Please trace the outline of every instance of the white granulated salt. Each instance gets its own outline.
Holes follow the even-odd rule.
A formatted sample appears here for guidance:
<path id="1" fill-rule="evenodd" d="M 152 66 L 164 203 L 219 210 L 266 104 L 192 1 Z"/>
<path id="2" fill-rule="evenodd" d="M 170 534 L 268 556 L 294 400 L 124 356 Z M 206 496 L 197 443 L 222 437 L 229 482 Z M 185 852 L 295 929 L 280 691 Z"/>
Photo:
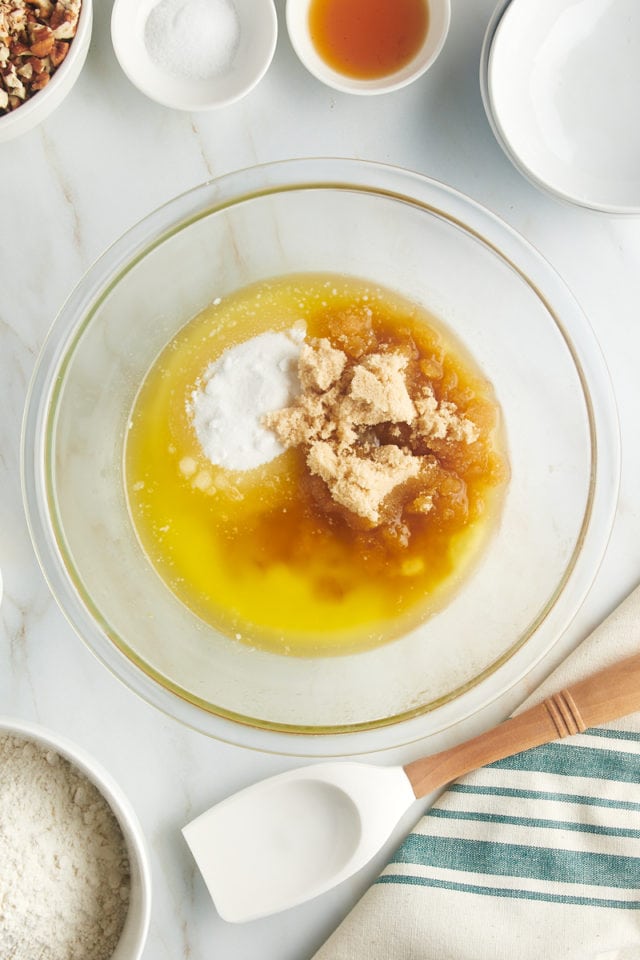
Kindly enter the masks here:
<path id="1" fill-rule="evenodd" d="M 209 80 L 227 71 L 231 66 L 237 50 L 240 38 L 240 26 L 237 12 L 230 0 L 162 0 L 152 8 L 146 21 L 144 35 L 146 48 L 152 60 L 166 72 L 180 78 L 195 80 Z"/>
<path id="2" fill-rule="evenodd" d="M 117 820 L 101 793 L 85 776 L 58 753 L 17 736 L 3 734 L 0 739 L 0 957 L 21 960 L 110 960 L 119 940 L 127 914 L 130 874 L 125 842 Z"/>
<path id="3" fill-rule="evenodd" d="M 209 365 L 187 404 L 187 410 L 204 453 L 211 463 L 233 470 L 248 470 L 268 462 L 285 451 L 271 430 L 262 425 L 264 415 L 289 405 L 301 390 L 296 367 L 305 333 L 304 325 L 284 332 L 266 332 L 229 348 L 215 361 Z"/>

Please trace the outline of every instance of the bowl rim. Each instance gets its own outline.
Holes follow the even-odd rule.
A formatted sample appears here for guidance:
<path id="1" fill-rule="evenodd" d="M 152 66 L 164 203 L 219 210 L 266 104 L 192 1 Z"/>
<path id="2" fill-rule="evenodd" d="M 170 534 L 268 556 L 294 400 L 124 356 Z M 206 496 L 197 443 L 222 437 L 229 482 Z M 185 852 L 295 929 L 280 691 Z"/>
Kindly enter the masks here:
<path id="1" fill-rule="evenodd" d="M 234 172 L 187 191 L 146 216 L 115 242 L 96 262 L 65 302 L 47 337 L 34 371 L 25 407 L 22 436 L 21 477 L 27 523 L 38 559 L 54 596 L 72 626 L 102 663 L 137 694 L 174 718 L 217 739 L 271 753 L 305 756 L 334 756 L 372 753 L 411 743 L 446 728 L 493 702 L 529 673 L 549 651 L 573 620 L 597 573 L 613 525 L 620 475 L 619 427 L 613 388 L 598 342 L 582 310 L 560 276 L 530 243 L 492 212 L 451 187 L 400 167 L 342 158 L 279 161 Z M 386 720 L 337 728 L 294 728 L 229 714 L 158 681 L 151 670 L 126 654 L 83 600 L 60 555 L 51 521 L 51 503 L 45 474 L 48 412 L 61 364 L 90 307 L 128 267 L 178 229 L 207 214 L 251 198 L 277 192 L 320 187 L 358 189 L 409 202 L 444 217 L 479 238 L 514 269 L 543 301 L 564 338 L 581 378 L 590 425 L 593 455 L 590 498 L 574 559 L 550 601 L 528 633 L 482 675 L 441 701 Z M 580 343 L 567 334 L 566 326 L 576 325 L 581 336 Z M 592 398 L 587 384 L 598 384 L 600 395 Z M 559 596 L 570 600 L 567 610 L 558 609 Z M 499 245 L 508 245 L 517 264 Z M 107 281 L 100 271 L 110 262 Z M 467 224 L 473 214 L 474 228 Z"/>
<path id="2" fill-rule="evenodd" d="M 549 195 L 571 206 L 607 214 L 628 217 L 638 216 L 640 212 L 640 202 L 633 204 L 608 203 L 603 201 L 588 200 L 582 197 L 562 190 L 540 177 L 520 156 L 511 145 L 494 105 L 491 77 L 494 52 L 494 44 L 505 16 L 509 10 L 519 0 L 500 0 L 490 19 L 485 32 L 481 52 L 479 72 L 481 96 L 488 122 L 495 137 L 504 154 L 518 171 L 534 186 Z"/>
<path id="3" fill-rule="evenodd" d="M 97 788 L 117 819 L 127 846 L 129 858 L 134 854 L 140 877 L 139 915 L 136 920 L 135 939 L 135 951 L 127 960 L 140 960 L 148 935 L 151 913 L 152 889 L 150 859 L 145 836 L 137 816 L 125 793 L 109 772 L 85 749 L 63 735 L 38 723 L 0 713 L 0 735 L 11 734 L 51 748 L 74 766 Z M 125 833 L 125 827 L 131 841 L 129 842 Z"/>
<path id="4" fill-rule="evenodd" d="M 93 0 L 82 0 L 76 33 L 71 42 L 69 52 L 62 63 L 55 71 L 50 81 L 44 89 L 39 91 L 14 110 L 0 117 L 0 142 L 7 141 L 24 133 L 36 126 L 48 116 L 60 105 L 79 77 L 89 49 L 93 24 Z"/>

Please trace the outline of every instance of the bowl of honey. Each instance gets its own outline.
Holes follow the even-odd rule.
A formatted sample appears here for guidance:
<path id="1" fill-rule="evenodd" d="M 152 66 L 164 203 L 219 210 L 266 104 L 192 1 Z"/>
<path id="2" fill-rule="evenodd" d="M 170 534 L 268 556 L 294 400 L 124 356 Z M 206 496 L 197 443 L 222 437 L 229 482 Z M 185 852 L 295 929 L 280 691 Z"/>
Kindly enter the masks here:
<path id="1" fill-rule="evenodd" d="M 56 319 L 36 367 L 25 415 L 23 451 L 24 498 L 34 545 L 51 588 L 72 625 L 104 664 L 141 696 L 173 716 L 213 737 L 259 749 L 304 755 L 355 754 L 401 745 L 457 722 L 509 688 L 549 651 L 576 612 L 596 573 L 612 524 L 619 470 L 616 411 L 608 375 L 589 325 L 561 279 L 525 241 L 486 210 L 442 184 L 397 168 L 348 159 L 284 161 L 233 173 L 175 198 L 129 231 L 87 273 Z"/>
<path id="2" fill-rule="evenodd" d="M 445 42 L 450 24 L 450 0 L 287 0 L 286 15 L 287 28 L 292 45 L 298 57 L 311 74 L 330 87 L 343 92 L 366 95 L 387 93 L 404 87 L 421 77 L 436 60 Z"/>

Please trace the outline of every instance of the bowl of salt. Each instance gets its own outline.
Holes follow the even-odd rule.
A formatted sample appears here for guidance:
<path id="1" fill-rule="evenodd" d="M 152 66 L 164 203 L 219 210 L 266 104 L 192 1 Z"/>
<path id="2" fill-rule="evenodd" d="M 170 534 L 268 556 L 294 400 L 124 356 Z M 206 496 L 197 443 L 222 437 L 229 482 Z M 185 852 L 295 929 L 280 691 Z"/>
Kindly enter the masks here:
<path id="1" fill-rule="evenodd" d="M 112 11 L 111 30 L 113 47 L 121 67 L 130 81 L 149 98 L 167 107 L 192 112 L 214 109 L 233 103 L 248 94 L 264 76 L 272 60 L 277 40 L 277 17 L 273 0 L 134 0 L 116 0 Z"/>

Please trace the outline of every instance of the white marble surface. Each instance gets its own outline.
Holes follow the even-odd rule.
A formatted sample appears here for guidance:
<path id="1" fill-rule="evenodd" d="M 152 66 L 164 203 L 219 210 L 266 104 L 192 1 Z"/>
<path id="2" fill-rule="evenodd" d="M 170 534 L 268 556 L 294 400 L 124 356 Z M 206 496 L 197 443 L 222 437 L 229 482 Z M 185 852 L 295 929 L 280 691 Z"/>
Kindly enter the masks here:
<path id="1" fill-rule="evenodd" d="M 494 141 L 482 109 L 477 73 L 482 38 L 493 0 L 454 0 L 451 31 L 441 59 L 416 85 L 384 97 L 358 98 L 331 92 L 306 73 L 293 54 L 284 27 L 284 1 L 278 0 L 280 36 L 274 62 L 261 85 L 240 103 L 212 114 L 182 115 L 149 102 L 130 85 L 115 62 L 109 35 L 110 0 L 98 0 L 91 51 L 78 84 L 58 111 L 38 129 L 0 148 L 1 233 L 0 238 L 0 561 L 6 592 L 0 612 L 0 712 L 46 724 L 85 747 L 115 775 L 137 810 L 151 847 L 154 887 L 152 925 L 144 958 L 151 960 L 223 958 L 273 960 L 308 959 L 374 877 L 394 841 L 361 875 L 319 900 L 269 919 L 241 926 L 226 925 L 217 916 L 180 835 L 178 827 L 211 803 L 253 780 L 292 767 L 297 761 L 253 753 L 214 742 L 175 723 L 136 698 L 105 670 L 77 638 L 52 599 L 35 560 L 22 511 L 19 470 L 20 424 L 30 373 L 55 312 L 94 258 L 129 226 L 166 199 L 206 179 L 253 163 L 304 155 L 353 156 L 400 164 L 443 180 L 488 206 L 532 241 L 564 277 L 585 310 L 599 338 L 615 384 L 621 421 L 623 464 L 621 496 L 612 538 L 593 588 L 570 629 L 534 675 L 479 716 L 424 745 L 424 752 L 464 737 L 500 718 L 640 580 L 640 388 L 637 357 L 640 352 L 640 219 L 615 218 L 566 206 L 538 192 L 512 168 Z M 415 746 L 388 759 L 418 754 Z"/>

